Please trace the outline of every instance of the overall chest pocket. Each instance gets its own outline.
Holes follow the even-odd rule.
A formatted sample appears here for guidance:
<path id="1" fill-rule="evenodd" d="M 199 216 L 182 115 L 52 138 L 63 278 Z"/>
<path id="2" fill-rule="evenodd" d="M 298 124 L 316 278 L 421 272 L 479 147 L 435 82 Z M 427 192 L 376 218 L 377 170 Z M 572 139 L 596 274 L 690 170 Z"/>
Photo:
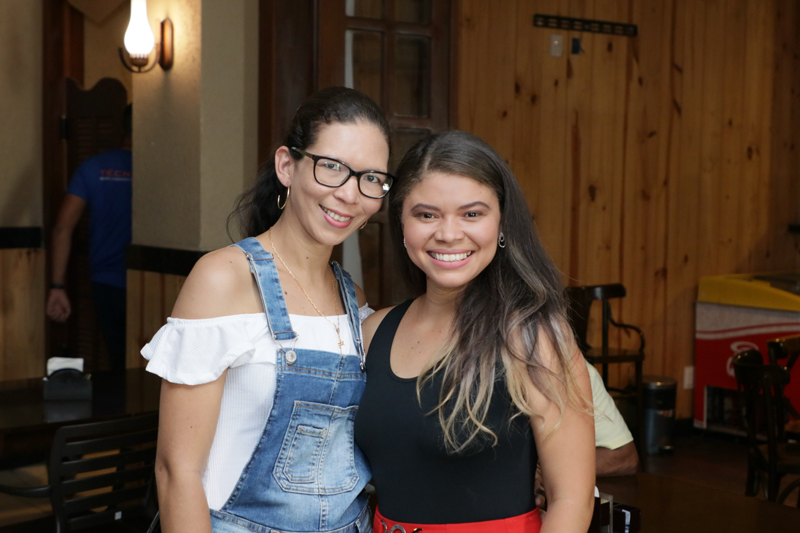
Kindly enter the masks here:
<path id="1" fill-rule="evenodd" d="M 345 408 L 309 402 L 295 401 L 290 422 L 285 435 L 273 472 L 273 476 L 280 487 L 287 492 L 320 495 L 329 495 L 347 492 L 353 489 L 360 480 L 355 466 L 353 426 L 358 406 Z"/>

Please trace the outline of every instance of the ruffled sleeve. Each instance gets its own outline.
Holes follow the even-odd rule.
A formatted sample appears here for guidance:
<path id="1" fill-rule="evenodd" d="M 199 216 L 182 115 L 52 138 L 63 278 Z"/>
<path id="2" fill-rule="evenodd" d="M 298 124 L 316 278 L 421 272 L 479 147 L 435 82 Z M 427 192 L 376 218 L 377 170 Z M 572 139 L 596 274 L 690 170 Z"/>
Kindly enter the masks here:
<path id="1" fill-rule="evenodd" d="M 371 315 L 375 313 L 375 311 L 371 308 L 370 308 L 368 303 L 358 309 L 359 313 L 359 318 L 362 323 Z"/>
<path id="2" fill-rule="evenodd" d="M 226 369 L 250 363 L 270 363 L 274 365 L 276 361 L 274 345 L 267 345 L 263 342 L 254 343 L 251 333 L 252 327 L 245 315 L 195 320 L 168 318 L 167 322 L 143 348 L 141 353 L 149 362 L 146 369 L 168 381 L 178 384 L 194 385 L 212 382 L 221 376 Z"/>

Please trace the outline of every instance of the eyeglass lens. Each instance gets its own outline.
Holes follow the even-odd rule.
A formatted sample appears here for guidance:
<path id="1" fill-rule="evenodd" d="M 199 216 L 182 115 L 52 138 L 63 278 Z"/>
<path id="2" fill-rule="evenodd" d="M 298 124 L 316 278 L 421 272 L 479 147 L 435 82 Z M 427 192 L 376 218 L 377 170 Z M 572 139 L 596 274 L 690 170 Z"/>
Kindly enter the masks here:
<path id="1" fill-rule="evenodd" d="M 351 170 L 343 164 L 335 160 L 320 158 L 314 167 L 315 177 L 319 182 L 325 185 L 337 187 L 343 184 L 351 176 Z M 375 198 L 380 198 L 386 195 L 391 185 L 390 179 L 386 174 L 378 172 L 369 172 L 361 175 L 358 183 L 360 191 L 367 196 Z"/>

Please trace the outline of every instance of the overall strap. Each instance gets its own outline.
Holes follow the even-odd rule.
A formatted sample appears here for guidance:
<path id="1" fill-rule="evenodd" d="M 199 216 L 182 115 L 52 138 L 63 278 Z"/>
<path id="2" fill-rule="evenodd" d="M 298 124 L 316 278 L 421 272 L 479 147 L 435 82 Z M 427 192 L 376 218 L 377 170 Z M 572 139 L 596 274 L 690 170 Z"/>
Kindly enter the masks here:
<path id="1" fill-rule="evenodd" d="M 341 268 L 337 262 L 333 261 L 331 265 L 339 286 L 341 294 L 347 313 L 353 335 L 354 344 L 356 345 L 357 353 L 360 359 L 362 371 L 364 370 L 365 354 L 362 339 L 361 321 L 359 315 L 358 303 L 354 284 L 349 274 Z"/>
<path id="2" fill-rule="evenodd" d="M 292 328 L 277 269 L 274 262 L 272 254 L 266 251 L 255 237 L 249 237 L 233 245 L 243 251 L 247 257 L 251 271 L 255 278 L 267 319 L 268 326 L 274 341 L 295 339 L 299 336 Z"/>

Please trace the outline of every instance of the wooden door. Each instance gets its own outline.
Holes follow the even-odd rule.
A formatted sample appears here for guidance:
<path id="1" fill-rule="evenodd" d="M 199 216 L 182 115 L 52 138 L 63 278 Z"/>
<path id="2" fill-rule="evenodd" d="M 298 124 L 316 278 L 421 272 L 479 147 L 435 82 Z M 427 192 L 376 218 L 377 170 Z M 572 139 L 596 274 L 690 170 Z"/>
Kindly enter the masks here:
<path id="1" fill-rule="evenodd" d="M 123 113 L 127 103 L 127 91 L 119 80 L 107 78 L 101 80 L 91 89 L 85 91 L 75 79 L 67 78 L 63 82 L 62 138 L 65 142 L 66 162 L 61 173 L 55 176 L 51 186 L 60 188 L 62 196 L 74 172 L 87 157 L 122 146 L 124 137 L 123 128 Z M 67 275 L 67 289 L 72 307 L 72 314 L 65 325 L 54 324 L 50 329 L 50 355 L 64 355 L 84 358 L 87 371 L 107 370 L 109 366 L 105 343 L 99 329 L 92 299 L 89 266 L 89 211 L 88 206 L 74 231 Z"/>
<path id="2" fill-rule="evenodd" d="M 447 129 L 450 121 L 450 50 L 451 0 L 318 0 L 318 55 L 317 80 L 318 88 L 334 85 L 344 85 L 362 91 L 379 103 L 386 112 L 392 128 L 392 155 L 389 172 L 393 172 L 406 150 L 418 140 L 431 133 Z M 394 266 L 393 245 L 389 233 L 387 205 L 385 201 L 383 207 L 359 233 L 363 286 L 370 303 L 375 309 L 396 304 L 411 296 Z"/>

